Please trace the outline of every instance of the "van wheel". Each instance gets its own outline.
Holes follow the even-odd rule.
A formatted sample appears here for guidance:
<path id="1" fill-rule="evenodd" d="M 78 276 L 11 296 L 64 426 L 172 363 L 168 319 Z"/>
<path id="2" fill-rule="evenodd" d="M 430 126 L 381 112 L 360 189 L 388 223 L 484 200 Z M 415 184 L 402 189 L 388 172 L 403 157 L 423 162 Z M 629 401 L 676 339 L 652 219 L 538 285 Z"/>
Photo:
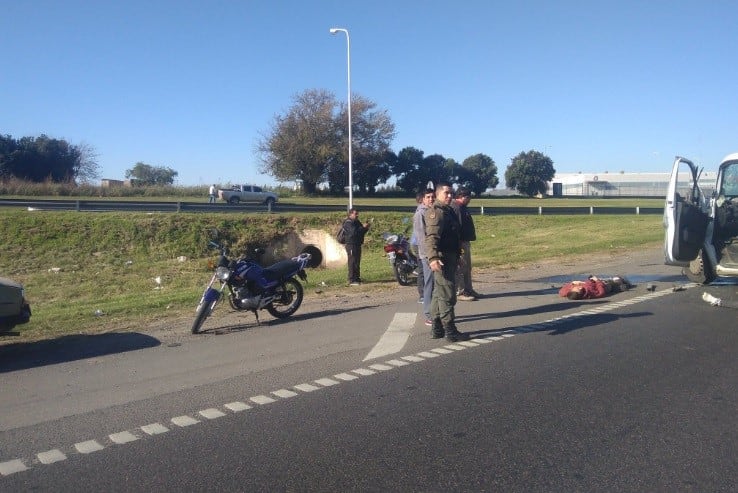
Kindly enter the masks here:
<path id="1" fill-rule="evenodd" d="M 700 284 L 709 284 L 714 281 L 716 277 L 713 269 L 706 257 L 704 255 L 704 251 L 700 250 L 696 258 L 689 263 L 689 266 L 684 268 L 683 272 L 690 281 Z"/>

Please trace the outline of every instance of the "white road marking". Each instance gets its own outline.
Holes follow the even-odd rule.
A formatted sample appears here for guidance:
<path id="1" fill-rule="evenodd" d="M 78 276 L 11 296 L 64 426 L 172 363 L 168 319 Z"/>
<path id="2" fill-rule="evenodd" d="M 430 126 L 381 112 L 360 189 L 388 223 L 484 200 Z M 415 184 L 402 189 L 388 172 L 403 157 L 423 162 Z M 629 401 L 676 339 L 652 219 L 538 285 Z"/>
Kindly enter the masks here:
<path id="1" fill-rule="evenodd" d="M 350 381 L 359 378 L 358 376 L 346 373 L 340 373 L 335 375 L 334 376 L 334 377 L 340 380 L 345 381 Z"/>
<path id="2" fill-rule="evenodd" d="M 194 425 L 200 422 L 198 420 L 186 415 L 175 417 L 171 419 L 172 423 L 180 427 L 185 427 Z"/>
<path id="3" fill-rule="evenodd" d="M 466 347 L 459 344 L 450 344 L 443 347 L 458 351 L 462 350 L 467 349 Z"/>
<path id="4" fill-rule="evenodd" d="M 380 371 L 384 371 L 392 369 L 394 367 L 384 364 L 379 363 L 371 365 L 370 364 L 369 368 Z"/>
<path id="5" fill-rule="evenodd" d="M 375 371 L 363 368 L 359 368 L 351 371 L 359 375 L 365 376 L 372 375 L 376 373 Z"/>
<path id="6" fill-rule="evenodd" d="M 269 397 L 265 395 L 256 395 L 258 396 L 251 397 L 250 400 L 255 403 L 261 405 L 263 405 L 275 402 L 275 399 Z"/>
<path id="7" fill-rule="evenodd" d="M 428 351 L 423 351 L 416 354 L 425 358 L 434 358 L 440 356 L 440 354 Z"/>
<path id="8" fill-rule="evenodd" d="M 410 336 L 417 317 L 417 313 L 396 313 L 388 328 L 373 348 L 362 361 L 365 361 L 396 353 L 402 350 Z"/>
<path id="9" fill-rule="evenodd" d="M 251 406 L 247 404 L 240 401 L 236 401 L 236 402 L 229 403 L 224 405 L 224 406 L 233 412 L 239 412 L 247 410 L 252 408 Z"/>
<path id="10" fill-rule="evenodd" d="M 315 380 L 315 384 L 316 383 L 322 386 L 327 387 L 335 385 L 337 385 L 341 382 L 328 378 L 323 378 Z"/>
<path id="11" fill-rule="evenodd" d="M 48 451 L 39 453 L 37 455 L 39 462 L 46 465 L 49 464 L 67 459 L 66 455 L 57 449 L 53 449 Z"/>
<path id="12" fill-rule="evenodd" d="M 400 359 L 410 362 L 419 362 L 424 361 L 424 358 L 418 356 L 412 355 L 407 355 L 409 356 L 404 356 Z"/>
<path id="13" fill-rule="evenodd" d="M 28 468 L 20 459 L 12 460 L 0 463 L 0 475 L 6 476 L 11 474 L 28 470 Z"/>
<path id="14" fill-rule="evenodd" d="M 321 387 L 318 387 L 314 385 L 306 383 L 302 383 L 304 384 L 299 384 L 293 387 L 303 392 L 311 392 L 319 389 Z"/>
<path id="15" fill-rule="evenodd" d="M 430 351 L 432 352 L 440 354 L 438 355 L 444 354 L 448 354 L 453 352 L 454 351 L 443 348 L 435 348 Z"/>
<path id="16" fill-rule="evenodd" d="M 145 433 L 149 435 L 154 435 L 161 434 L 165 433 L 169 431 L 169 429 L 163 425 L 159 423 L 152 423 L 152 424 L 141 426 L 141 430 Z"/>
<path id="17" fill-rule="evenodd" d="M 214 408 L 208 408 L 210 409 L 201 410 L 198 414 L 210 420 L 219 418 L 225 416 L 225 413 L 224 413 L 218 409 Z"/>
<path id="18" fill-rule="evenodd" d="M 78 452 L 83 454 L 87 454 L 102 450 L 104 449 L 103 445 L 102 445 L 95 440 L 88 440 L 90 441 L 80 442 L 75 444 L 74 447 Z"/>
<path id="19" fill-rule="evenodd" d="M 139 438 L 130 432 L 125 431 L 123 432 L 117 433 L 109 435 L 110 440 L 114 443 L 119 444 L 124 444 L 132 442 L 138 440 Z"/>
<path id="20" fill-rule="evenodd" d="M 411 363 L 397 359 L 393 359 L 393 360 L 386 361 L 387 364 L 394 366 L 405 366 Z"/>
<path id="21" fill-rule="evenodd" d="M 284 399 L 296 396 L 299 395 L 295 392 L 287 389 L 279 389 L 281 390 L 274 391 L 271 393 L 279 397 Z"/>

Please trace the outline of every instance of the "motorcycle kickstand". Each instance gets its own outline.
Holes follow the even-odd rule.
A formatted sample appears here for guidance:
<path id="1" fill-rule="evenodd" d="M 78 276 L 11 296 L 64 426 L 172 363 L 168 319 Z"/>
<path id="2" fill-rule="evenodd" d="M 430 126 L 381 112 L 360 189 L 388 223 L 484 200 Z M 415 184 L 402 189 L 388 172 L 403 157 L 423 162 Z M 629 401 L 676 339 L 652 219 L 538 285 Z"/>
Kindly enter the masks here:
<path id="1" fill-rule="evenodd" d="M 256 320 L 257 326 L 260 326 L 260 321 L 259 316 L 257 310 L 252 310 L 253 314 L 254 313 Z"/>

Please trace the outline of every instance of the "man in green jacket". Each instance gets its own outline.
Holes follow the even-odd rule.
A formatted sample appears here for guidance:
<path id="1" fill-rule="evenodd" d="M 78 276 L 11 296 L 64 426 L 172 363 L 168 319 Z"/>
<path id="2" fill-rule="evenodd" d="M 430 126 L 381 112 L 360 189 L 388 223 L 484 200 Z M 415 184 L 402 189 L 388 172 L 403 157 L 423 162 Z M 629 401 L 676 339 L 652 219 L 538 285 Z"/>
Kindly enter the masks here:
<path id="1" fill-rule="evenodd" d="M 433 272 L 434 284 L 431 302 L 432 332 L 432 338 L 441 338 L 445 336 L 448 341 L 453 342 L 470 339 L 468 334 L 459 332 L 455 325 L 456 284 L 455 279 L 461 244 L 461 225 L 456 214 L 450 205 L 453 198 L 453 189 L 449 183 L 439 183 L 436 189 L 436 199 L 433 205 L 425 213 L 425 246 L 430 268 Z"/>

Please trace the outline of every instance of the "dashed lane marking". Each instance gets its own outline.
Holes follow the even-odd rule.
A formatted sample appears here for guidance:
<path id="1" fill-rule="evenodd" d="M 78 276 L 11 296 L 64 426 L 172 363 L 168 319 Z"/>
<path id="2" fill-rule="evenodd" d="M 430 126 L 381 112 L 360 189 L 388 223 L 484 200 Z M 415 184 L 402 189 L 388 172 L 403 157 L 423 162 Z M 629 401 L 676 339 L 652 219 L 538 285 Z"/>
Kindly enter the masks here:
<path id="1" fill-rule="evenodd" d="M 169 429 L 163 425 L 159 423 L 154 423 L 142 426 L 141 429 L 146 434 L 151 436 L 165 433 L 169 431 Z M 226 403 L 226 408 L 228 405 Z"/>
<path id="2" fill-rule="evenodd" d="M 671 289 L 652 293 L 602 307 L 595 310 L 586 310 L 541 322 L 505 330 L 497 329 L 478 334 L 469 341 L 462 341 L 433 349 L 371 365 L 367 368 L 360 368 L 328 377 L 315 380 L 311 383 L 296 384 L 293 388 L 302 392 L 312 392 L 369 376 L 450 354 L 484 344 L 503 341 L 516 335 L 553 329 L 562 323 L 573 318 L 591 316 L 625 306 L 667 295 L 674 292 Z M 88 440 L 73 444 L 71 448 L 65 450 L 53 449 L 38 453 L 29 459 L 18 458 L 0 462 L 0 476 L 7 476 L 29 470 L 34 465 L 46 465 L 66 460 L 68 453 L 89 454 L 105 449 L 107 447 L 96 440 Z M 106 436 L 108 445 L 123 445 L 139 440 L 170 432 L 169 428 L 159 423 L 152 423 L 132 430 L 126 430 Z M 301 395 L 296 392 L 286 389 L 279 389 L 271 392 L 272 397 L 263 394 L 249 397 L 247 401 L 260 406 Z M 203 422 L 186 414 L 169 419 L 173 425 L 184 428 L 202 423 Z M 216 406 L 199 411 L 195 414 L 209 420 L 229 416 Z M 252 405 L 239 401 L 222 404 L 223 408 L 234 414 L 252 409 Z M 696 284 L 686 284 L 685 289 L 696 286 Z"/>
<path id="3" fill-rule="evenodd" d="M 40 463 L 46 465 L 65 460 L 68 458 L 64 453 L 57 449 L 53 449 L 48 451 L 39 453 L 38 452 L 37 457 Z"/>

